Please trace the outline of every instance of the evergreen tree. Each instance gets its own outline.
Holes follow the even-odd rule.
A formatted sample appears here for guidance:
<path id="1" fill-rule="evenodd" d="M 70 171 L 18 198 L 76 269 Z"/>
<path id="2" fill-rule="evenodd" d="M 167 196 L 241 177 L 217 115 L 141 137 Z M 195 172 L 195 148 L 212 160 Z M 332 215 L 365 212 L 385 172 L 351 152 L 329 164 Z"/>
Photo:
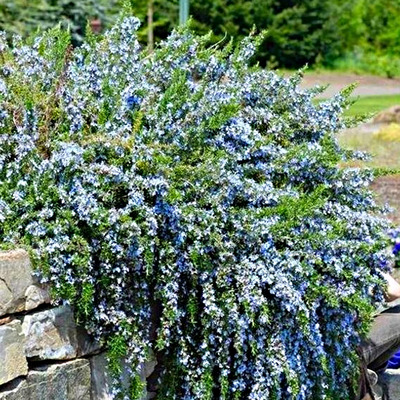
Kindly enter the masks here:
<path id="1" fill-rule="evenodd" d="M 354 53 L 354 49 L 361 49 L 360 53 L 390 56 L 400 54 L 400 0 L 204 0 L 200 2 L 190 1 L 190 10 L 193 31 L 202 34 L 213 30 L 215 42 L 232 38 L 237 42 L 247 35 L 255 25 L 258 31 L 267 30 L 268 34 L 255 58 L 263 65 L 272 64 L 288 68 L 298 68 L 307 63 L 311 65 L 317 63 L 332 64 L 335 59 Z M 0 29 L 25 37 L 40 29 L 46 29 L 59 23 L 70 28 L 75 46 L 82 42 L 88 20 L 98 20 L 103 28 L 111 25 L 120 11 L 123 3 L 129 2 L 135 14 L 142 23 L 137 37 L 143 45 L 147 44 L 149 35 L 148 18 L 149 0 L 0 0 Z M 154 37 L 155 42 L 165 39 L 179 21 L 179 0 L 152 0 L 153 20 L 150 37 Z"/>
<path id="2" fill-rule="evenodd" d="M 268 35 L 258 54 L 258 60 L 265 64 L 272 59 L 282 66 L 293 68 L 301 67 L 306 63 L 314 63 L 320 55 L 334 53 L 338 43 L 337 30 L 334 15 L 335 8 L 331 1 L 325 0 L 267 0 L 239 1 L 218 0 L 193 3 L 191 10 L 195 23 L 195 29 L 203 33 L 211 25 L 215 34 L 220 38 L 226 35 L 239 39 L 248 34 L 254 25 L 258 30 L 268 30 Z"/>
<path id="3" fill-rule="evenodd" d="M 335 51 L 338 39 L 336 31 L 336 27 L 331 0 L 290 0 L 282 1 L 270 0 L 273 12 L 273 17 L 269 25 L 264 27 L 269 30 L 269 33 L 260 56 L 261 60 L 266 60 L 271 57 L 275 57 L 279 64 L 291 68 L 297 68 L 302 66 L 307 63 L 313 63 L 324 56 L 328 55 Z"/>
<path id="4" fill-rule="evenodd" d="M 46 30 L 57 23 L 57 19 L 58 9 L 47 0 L 13 0 L 15 1 L 0 0 L 0 29 L 12 34 L 17 34 L 25 37 L 40 29 Z"/>
<path id="5" fill-rule="evenodd" d="M 69 27 L 72 35 L 74 44 L 78 44 L 82 41 L 88 21 L 95 19 L 99 19 L 105 27 L 111 22 L 113 14 L 115 14 L 119 8 L 118 0 L 82 0 L 78 1 L 74 0 L 15 0 L 12 2 L 5 0 L 0 0 L 0 29 L 12 34 L 16 34 L 26 37 L 38 30 L 45 30 L 59 23 Z"/>

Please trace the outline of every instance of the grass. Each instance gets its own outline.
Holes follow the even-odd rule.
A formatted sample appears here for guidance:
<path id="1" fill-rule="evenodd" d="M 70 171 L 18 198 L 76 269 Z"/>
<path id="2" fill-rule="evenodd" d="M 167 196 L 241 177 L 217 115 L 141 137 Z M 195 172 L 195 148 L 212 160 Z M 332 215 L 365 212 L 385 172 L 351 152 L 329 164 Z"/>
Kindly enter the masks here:
<path id="1" fill-rule="evenodd" d="M 358 166 L 365 166 L 375 168 L 400 169 L 400 142 L 395 140 L 385 140 L 384 136 L 375 134 L 361 127 L 342 132 L 338 135 L 338 139 L 341 145 L 346 148 L 368 152 L 372 157 L 371 161 L 355 163 Z M 371 96 L 358 98 L 355 104 L 353 104 L 346 114 L 350 116 L 354 116 L 364 114 L 375 114 L 392 106 L 400 103 L 400 95 L 389 95 L 387 96 Z"/>
<path id="2" fill-rule="evenodd" d="M 378 113 L 395 105 L 400 105 L 400 94 L 398 95 L 389 95 L 371 96 L 367 96 L 352 98 L 355 102 L 345 113 L 345 115 L 350 116 L 354 116 L 368 114 L 374 115 Z M 315 99 L 316 104 L 327 99 Z"/>
<path id="3" fill-rule="evenodd" d="M 400 169 L 400 142 L 396 141 L 386 141 L 381 139 L 376 135 L 370 132 L 366 132 L 358 128 L 340 133 L 338 136 L 339 143 L 345 148 L 364 151 L 372 155 L 372 160 L 365 162 L 359 162 L 351 165 L 363 167 L 364 166 L 373 168 L 396 169 Z"/>
<path id="4" fill-rule="evenodd" d="M 367 152 L 373 157 L 368 161 L 359 161 L 347 163 L 347 166 L 366 167 L 374 169 L 376 174 L 381 175 L 392 175 L 385 178 L 380 178 L 384 181 L 376 180 L 375 182 L 377 186 L 374 187 L 378 204 L 384 204 L 388 203 L 395 209 L 388 216 L 394 224 L 400 225 L 400 212 L 399 201 L 395 194 L 400 181 L 400 124 L 390 124 L 372 129 L 362 126 L 339 133 L 338 136 L 339 143 L 345 148 Z M 360 97 L 346 114 L 354 116 L 360 114 L 371 113 L 375 114 L 396 104 L 400 104 L 400 95 L 393 95 L 389 96 L 380 96 Z"/>
<path id="5" fill-rule="evenodd" d="M 389 95 L 385 96 L 374 96 L 360 97 L 354 100 L 357 100 L 345 114 L 349 116 L 354 116 L 368 113 L 375 114 L 394 105 L 400 105 L 400 95 Z"/>
<path id="6" fill-rule="evenodd" d="M 371 160 L 366 161 L 351 162 L 341 166 L 359 167 L 362 168 L 368 167 L 373 169 L 380 175 L 392 175 L 382 179 L 387 183 L 383 185 L 378 183 L 375 188 L 378 204 L 384 204 L 389 203 L 395 210 L 387 216 L 396 224 L 400 226 L 400 209 L 398 199 L 392 193 L 391 186 L 392 184 L 395 191 L 400 181 L 400 141 L 393 141 L 383 140 L 381 136 L 365 131 L 360 127 L 359 128 L 343 132 L 338 135 L 338 139 L 341 145 L 346 148 L 365 151 L 372 155 Z"/>

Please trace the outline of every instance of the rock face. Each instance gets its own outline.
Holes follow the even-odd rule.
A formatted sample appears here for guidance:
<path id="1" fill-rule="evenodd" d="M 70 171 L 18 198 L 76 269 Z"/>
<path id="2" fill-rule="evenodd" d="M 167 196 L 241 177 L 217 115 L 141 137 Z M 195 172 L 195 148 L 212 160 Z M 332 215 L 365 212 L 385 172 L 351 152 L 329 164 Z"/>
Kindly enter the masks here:
<path id="1" fill-rule="evenodd" d="M 58 364 L 54 364 L 40 367 L 30 371 L 26 379 L 21 379 L 14 382 L 0 392 L 0 400 L 91 400 L 91 378 L 89 361 L 81 359 Z"/>
<path id="2" fill-rule="evenodd" d="M 113 398 L 111 394 L 112 384 L 112 380 L 107 367 L 107 361 L 105 353 L 102 353 L 90 358 L 92 381 L 92 400 L 112 400 Z M 141 365 L 140 372 L 140 377 L 143 382 L 152 374 L 157 364 L 156 360 L 152 356 L 151 360 Z M 127 371 L 123 375 L 121 384 L 126 390 L 129 386 L 129 374 Z M 140 400 L 149 400 L 155 397 L 155 393 L 146 393 Z"/>
<path id="3" fill-rule="evenodd" d="M 387 400 L 400 400 L 400 370 L 393 369 L 389 369 L 379 375 L 378 383 L 373 389 L 377 399 L 383 398 Z"/>
<path id="4" fill-rule="evenodd" d="M 68 306 L 36 308 L 46 303 L 50 303 L 49 291 L 35 280 L 28 254 L 22 250 L 0 252 L 0 400 L 112 400 L 112 380 L 110 376 L 104 351 L 100 343 L 94 341 L 83 328 L 76 325 L 73 310 Z M 149 383 L 156 364 L 154 356 L 151 361 L 140 366 L 140 377 L 153 393 L 144 393 L 142 400 L 148 400 L 156 396 Z M 128 389 L 130 382 L 130 369 L 126 367 L 121 383 L 122 388 Z"/>
<path id="5" fill-rule="evenodd" d="M 67 306 L 62 306 L 56 308 L 35 313 L 31 315 L 27 315 L 22 318 L 22 331 L 26 337 L 25 350 L 26 357 L 38 360 L 64 360 L 76 358 L 78 355 L 78 347 L 77 330 L 72 310 Z"/>
<path id="6" fill-rule="evenodd" d="M 111 378 L 109 375 L 107 368 L 107 362 L 106 358 L 104 354 L 100 354 L 91 358 L 90 362 L 91 366 L 92 390 L 92 399 L 101 400 L 111 400 Z"/>
<path id="7" fill-rule="evenodd" d="M 87 333 L 83 329 L 76 326 L 73 311 L 69 306 L 62 306 L 52 309 L 38 312 L 22 317 L 22 331 L 26 337 L 25 348 L 26 357 L 36 360 L 67 360 L 95 353 L 100 350 L 100 345 L 92 340 Z"/>
<path id="8" fill-rule="evenodd" d="M 7 314 L 30 310 L 35 308 L 44 303 L 50 303 L 50 298 L 49 292 L 45 286 L 39 284 L 32 274 L 32 268 L 28 253 L 23 250 L 13 250 L 15 251 L 0 252 L 0 316 Z"/>
<path id="9" fill-rule="evenodd" d="M 19 321 L 13 321 L 0 327 L 0 385 L 8 382 L 22 375 L 27 375 L 28 369 L 27 361 L 24 354 L 24 337 L 21 330 L 21 325 Z"/>

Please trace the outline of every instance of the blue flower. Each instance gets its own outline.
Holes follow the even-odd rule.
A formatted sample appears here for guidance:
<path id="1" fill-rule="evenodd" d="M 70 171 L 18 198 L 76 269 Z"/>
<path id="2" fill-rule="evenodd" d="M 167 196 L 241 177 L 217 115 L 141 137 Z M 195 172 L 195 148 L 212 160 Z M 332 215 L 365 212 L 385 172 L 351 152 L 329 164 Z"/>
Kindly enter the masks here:
<path id="1" fill-rule="evenodd" d="M 131 95 L 126 99 L 126 103 L 129 109 L 137 109 L 139 108 L 141 103 L 142 103 L 142 98 L 136 95 Z"/>
<path id="2" fill-rule="evenodd" d="M 302 400 L 327 397 L 333 392 L 348 400 L 347 380 L 354 372 L 353 358 L 363 327 L 365 310 L 384 299 L 378 276 L 389 268 L 391 256 L 387 238 L 388 221 L 380 214 L 368 187 L 374 174 L 355 168 L 337 167 L 342 160 L 361 155 L 341 150 L 334 135 L 347 124 L 341 114 L 347 102 L 342 94 L 315 105 L 312 91 L 300 90 L 298 75 L 291 79 L 247 64 L 257 47 L 258 38 L 248 38 L 233 52 L 204 47 L 207 40 L 194 36 L 187 28 L 174 32 L 150 55 L 142 52 L 136 33 L 140 22 L 135 18 L 126 18 L 106 33 L 101 41 L 75 49 L 66 66 L 61 52 L 49 35 L 36 40 L 33 48 L 20 43 L 9 49 L 0 33 L 0 46 L 7 52 L 0 69 L 9 71 L 0 82 L 0 202 L 1 240 L 15 245 L 26 243 L 44 264 L 41 279 L 52 284 L 56 293 L 83 313 L 87 329 L 111 344 L 113 337 L 126 343 L 128 370 L 137 371 L 150 352 L 163 349 L 178 387 L 168 387 L 168 380 L 162 383 L 167 399 L 202 400 L 213 397 L 212 387 L 223 387 L 225 398 Z M 161 303 L 156 346 L 153 328 L 154 299 Z M 14 95 L 21 84 L 30 99 Z M 122 386 L 115 382 L 115 396 L 123 399 Z M 37 48 L 50 49 L 44 56 Z M 400 255 L 400 243 L 393 251 Z M 400 235 L 393 231 L 392 242 Z"/>

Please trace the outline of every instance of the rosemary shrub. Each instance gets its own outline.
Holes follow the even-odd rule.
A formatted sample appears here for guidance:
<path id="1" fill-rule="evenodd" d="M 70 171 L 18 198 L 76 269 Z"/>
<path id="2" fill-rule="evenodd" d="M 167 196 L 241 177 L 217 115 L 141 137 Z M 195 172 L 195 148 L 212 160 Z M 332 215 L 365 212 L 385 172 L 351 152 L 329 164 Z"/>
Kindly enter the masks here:
<path id="1" fill-rule="evenodd" d="M 72 50 L 68 33 L 57 28 L 25 44 L 17 39 L 10 48 L 2 35 L 0 47 L 0 239 L 5 245 L 29 248 L 43 280 L 51 282 L 55 298 L 73 305 L 80 321 L 109 347 L 110 367 L 117 382 L 123 368 L 120 359 L 126 357 L 133 378 L 129 391 L 116 383 L 114 393 L 119 398 L 140 398 L 144 385 L 137 377 L 137 368 L 153 350 L 162 360 L 159 398 L 168 400 L 249 399 L 348 399 L 357 373 L 356 347 L 368 327 L 374 304 L 383 300 L 381 270 L 388 270 L 386 220 L 381 216 L 368 187 L 372 172 L 337 167 L 342 160 L 360 156 L 340 149 L 334 135 L 347 124 L 341 113 L 348 104 L 348 90 L 318 105 L 313 100 L 319 89 L 300 90 L 301 73 L 288 78 L 250 64 L 260 37 L 251 35 L 238 46 L 208 46 L 209 37 L 196 37 L 187 27 L 176 31 L 150 55 L 141 49 L 137 40 L 138 19 L 127 16 L 100 38 L 91 37 L 80 47 Z"/>

